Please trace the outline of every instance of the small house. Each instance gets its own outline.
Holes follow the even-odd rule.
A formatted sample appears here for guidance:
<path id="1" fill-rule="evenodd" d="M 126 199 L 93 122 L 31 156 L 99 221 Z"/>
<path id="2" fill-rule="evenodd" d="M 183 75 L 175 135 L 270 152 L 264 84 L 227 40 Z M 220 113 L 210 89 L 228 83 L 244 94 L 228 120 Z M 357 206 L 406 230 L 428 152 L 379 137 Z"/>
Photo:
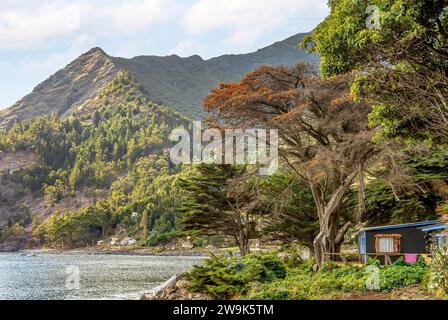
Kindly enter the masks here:
<path id="1" fill-rule="evenodd" d="M 137 244 L 137 240 L 127 237 L 123 239 L 120 243 L 120 245 L 124 246 L 128 246 Z"/>
<path id="2" fill-rule="evenodd" d="M 434 225 L 433 225 L 422 228 L 422 231 L 426 233 L 426 238 L 428 243 L 429 242 L 434 246 L 436 247 L 446 245 L 448 244 L 448 231 L 447 233 L 448 228 L 447 224 L 443 223 L 439 223 Z"/>
<path id="3" fill-rule="evenodd" d="M 419 255 L 426 255 L 430 254 L 425 231 L 422 229 L 437 225 L 439 221 L 429 221 L 423 222 L 365 228 L 359 231 L 359 249 L 362 263 L 367 263 L 369 258 L 376 258 L 383 264 L 390 264 L 402 257 L 408 262 L 412 263 L 416 261 Z"/>

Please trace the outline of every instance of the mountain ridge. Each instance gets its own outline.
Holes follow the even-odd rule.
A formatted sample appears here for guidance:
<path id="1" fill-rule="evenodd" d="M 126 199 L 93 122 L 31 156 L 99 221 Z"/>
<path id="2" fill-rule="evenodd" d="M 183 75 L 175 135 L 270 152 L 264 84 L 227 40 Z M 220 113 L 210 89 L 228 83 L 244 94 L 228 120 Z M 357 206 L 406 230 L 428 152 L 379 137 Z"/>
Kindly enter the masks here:
<path id="1" fill-rule="evenodd" d="M 113 63 L 110 57 L 100 48 L 93 48 L 79 57 L 35 87 L 32 92 L 17 102 L 9 108 L 0 112 L 0 127 L 7 127 L 16 121 L 26 120 L 41 116 L 49 116 L 56 114 L 61 117 L 72 108 L 94 98 L 100 92 L 115 78 L 119 70 Z"/>
<path id="2" fill-rule="evenodd" d="M 224 82 L 232 82 L 240 80 L 244 75 L 265 64 L 278 65 L 282 64 L 291 65 L 303 60 L 313 63 L 318 63 L 318 58 L 299 49 L 298 44 L 307 33 L 298 34 L 251 53 L 245 54 L 229 54 L 205 60 L 198 55 L 183 58 L 177 55 L 162 56 L 148 55 L 141 55 L 129 59 L 109 56 L 103 49 L 96 47 L 91 49 L 54 74 L 34 88 L 32 92 L 7 109 L 0 111 L 0 128 L 10 127 L 14 122 L 30 119 L 41 116 L 50 116 L 54 114 L 61 118 L 66 118 L 85 103 L 95 99 L 98 95 L 108 84 L 114 80 L 120 71 L 128 72 L 139 81 L 148 93 L 148 98 L 159 104 L 163 104 L 192 119 L 199 119 L 203 117 L 202 104 L 203 99 L 215 85 Z"/>

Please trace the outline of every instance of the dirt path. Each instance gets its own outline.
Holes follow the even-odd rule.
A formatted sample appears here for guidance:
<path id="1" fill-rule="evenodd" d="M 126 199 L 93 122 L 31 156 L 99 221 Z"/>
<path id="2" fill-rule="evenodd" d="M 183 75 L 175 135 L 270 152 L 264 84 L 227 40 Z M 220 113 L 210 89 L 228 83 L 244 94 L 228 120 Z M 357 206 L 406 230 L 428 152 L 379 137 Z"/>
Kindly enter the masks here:
<path id="1" fill-rule="evenodd" d="M 332 297 L 333 300 L 437 300 L 437 297 L 429 293 L 424 290 L 418 285 L 416 285 L 392 291 L 388 293 L 382 292 L 351 293 L 344 294 Z"/>

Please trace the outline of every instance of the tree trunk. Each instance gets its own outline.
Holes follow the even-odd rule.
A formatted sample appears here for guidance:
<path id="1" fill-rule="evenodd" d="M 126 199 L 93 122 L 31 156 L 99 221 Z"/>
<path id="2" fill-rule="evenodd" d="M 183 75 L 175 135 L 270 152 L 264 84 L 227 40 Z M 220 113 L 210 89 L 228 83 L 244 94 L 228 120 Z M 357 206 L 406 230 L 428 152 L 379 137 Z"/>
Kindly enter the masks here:
<path id="1" fill-rule="evenodd" d="M 363 161 L 363 163 L 359 165 L 359 172 L 358 176 L 359 182 L 359 189 L 358 206 L 358 210 L 356 219 L 357 227 L 360 228 L 363 221 L 366 210 L 365 197 L 365 164 Z"/>
<path id="2" fill-rule="evenodd" d="M 341 246 L 344 240 L 344 236 L 348 229 L 351 223 L 347 223 L 344 227 L 340 228 L 338 220 L 340 219 L 339 213 L 332 216 L 331 223 L 327 225 L 321 225 L 320 232 L 314 241 L 314 250 L 317 264 L 320 266 L 326 262 L 339 260 L 339 255 L 341 250 Z"/>
<path id="3" fill-rule="evenodd" d="M 249 243 L 248 242 L 243 244 L 240 247 L 240 252 L 241 256 L 245 256 L 250 253 Z"/>
<path id="4" fill-rule="evenodd" d="M 239 232 L 239 233 L 233 235 L 238 246 L 240 253 L 241 256 L 244 256 L 250 253 L 250 248 L 249 237 L 247 236 L 247 232 L 243 229 L 245 228 L 241 228 Z"/>
<path id="5" fill-rule="evenodd" d="M 340 211 L 343 199 L 347 191 L 358 173 L 358 170 L 354 170 L 334 192 L 330 200 L 327 204 L 324 197 L 324 193 L 320 197 L 315 185 L 311 185 L 318 212 L 320 227 L 320 231 L 314 241 L 314 247 L 317 265 L 320 266 L 325 262 L 334 260 L 340 252 L 340 248 L 344 238 L 344 236 L 351 224 L 350 222 L 347 223 L 340 229 Z"/>
<path id="6" fill-rule="evenodd" d="M 245 227 L 243 227 L 240 232 L 240 252 L 242 256 L 244 256 L 250 253 L 250 245 L 249 241 L 248 232 Z"/>

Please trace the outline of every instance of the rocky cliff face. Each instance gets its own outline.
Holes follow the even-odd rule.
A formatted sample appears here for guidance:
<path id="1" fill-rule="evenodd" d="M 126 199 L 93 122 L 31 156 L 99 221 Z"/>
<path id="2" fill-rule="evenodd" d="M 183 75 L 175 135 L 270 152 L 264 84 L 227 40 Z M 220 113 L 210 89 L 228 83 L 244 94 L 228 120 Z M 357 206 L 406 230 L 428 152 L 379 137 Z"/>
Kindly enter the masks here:
<path id="1" fill-rule="evenodd" d="M 26 96 L 11 107 L 0 114 L 0 126 L 5 126 L 10 125 L 15 121 L 19 121 L 41 116 L 50 116 L 54 114 L 60 117 L 64 117 L 78 107 L 87 101 L 96 97 L 104 88 L 109 83 L 115 78 L 119 70 L 111 58 L 104 51 L 99 48 L 94 48 L 81 56 L 66 67 L 56 73 L 36 87 L 33 92 Z"/>
<path id="2" fill-rule="evenodd" d="M 298 45 L 305 34 L 299 34 L 253 53 L 240 55 L 226 55 L 208 60 L 204 60 L 198 56 L 183 58 L 174 55 L 165 57 L 147 56 L 141 56 L 130 59 L 109 57 L 101 48 L 95 48 L 86 53 L 39 85 L 28 95 L 8 109 L 0 113 L 0 128 L 8 126 L 17 121 L 29 119 L 40 116 L 50 116 L 54 114 L 62 118 L 66 117 L 87 102 L 97 97 L 104 87 L 114 79 L 119 71 L 123 70 L 128 72 L 141 82 L 150 99 L 170 107 L 193 119 L 203 118 L 202 105 L 203 99 L 217 83 L 238 81 L 247 73 L 262 65 L 292 65 L 302 60 L 317 64 L 318 58 L 299 49 Z"/>

